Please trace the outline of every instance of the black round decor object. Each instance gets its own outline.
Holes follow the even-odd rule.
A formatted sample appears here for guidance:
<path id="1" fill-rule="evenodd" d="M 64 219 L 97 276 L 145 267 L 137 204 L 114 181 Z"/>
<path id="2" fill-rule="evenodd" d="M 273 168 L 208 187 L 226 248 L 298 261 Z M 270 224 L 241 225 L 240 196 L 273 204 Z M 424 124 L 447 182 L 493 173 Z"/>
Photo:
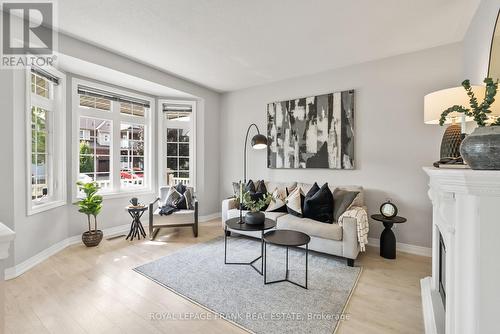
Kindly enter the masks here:
<path id="1" fill-rule="evenodd" d="M 392 218 L 396 216 L 397 216 L 398 211 L 397 207 L 392 203 L 393 202 L 387 201 L 380 206 L 380 214 L 386 218 Z"/>
<path id="2" fill-rule="evenodd" d="M 440 159 L 447 158 L 457 158 L 461 156 L 460 150 L 460 146 L 462 141 L 462 137 L 461 126 L 457 124 L 451 124 L 446 130 L 443 136 L 440 149 Z"/>

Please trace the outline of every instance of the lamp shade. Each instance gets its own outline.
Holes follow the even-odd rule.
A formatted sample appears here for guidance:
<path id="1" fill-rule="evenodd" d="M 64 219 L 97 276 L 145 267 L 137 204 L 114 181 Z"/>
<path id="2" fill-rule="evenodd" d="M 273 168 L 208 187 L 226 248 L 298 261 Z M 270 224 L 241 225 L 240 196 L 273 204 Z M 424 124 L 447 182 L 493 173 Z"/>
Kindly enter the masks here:
<path id="1" fill-rule="evenodd" d="M 424 123 L 429 124 L 439 124 L 439 120 L 443 111 L 455 105 L 460 105 L 466 108 L 470 108 L 469 98 L 464 88 L 461 86 L 452 88 L 441 90 L 428 94 L 424 97 Z M 478 86 L 471 86 L 471 87 L 479 103 L 483 101 L 485 94 L 485 86 Z M 493 112 L 489 116 L 500 116 L 500 103 L 494 103 L 490 109 Z M 446 124 L 452 123 L 454 118 L 460 118 L 463 114 L 454 112 L 447 116 Z M 466 117 L 466 121 L 472 121 L 472 117 Z"/>
<path id="2" fill-rule="evenodd" d="M 267 137 L 261 134 L 257 134 L 252 138 L 251 143 L 252 147 L 259 150 L 261 149 L 265 149 L 267 146 Z"/>

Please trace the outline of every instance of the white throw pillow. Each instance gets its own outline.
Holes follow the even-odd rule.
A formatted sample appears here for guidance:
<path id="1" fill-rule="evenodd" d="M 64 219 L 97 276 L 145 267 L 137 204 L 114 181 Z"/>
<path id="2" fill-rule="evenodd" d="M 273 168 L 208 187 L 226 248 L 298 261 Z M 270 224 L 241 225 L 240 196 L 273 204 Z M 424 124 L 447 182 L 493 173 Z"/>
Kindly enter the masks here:
<path id="1" fill-rule="evenodd" d="M 279 209 L 286 205 L 285 201 L 286 199 L 286 193 L 285 193 L 281 190 L 277 188 L 275 188 L 275 189 L 272 193 L 272 200 L 269 204 L 266 210 L 267 212 L 272 211 L 278 210 Z"/>
<path id="2" fill-rule="evenodd" d="M 287 208 L 288 213 L 299 217 L 302 217 L 302 199 L 304 195 L 301 188 L 298 185 L 288 196 L 285 201 Z"/>

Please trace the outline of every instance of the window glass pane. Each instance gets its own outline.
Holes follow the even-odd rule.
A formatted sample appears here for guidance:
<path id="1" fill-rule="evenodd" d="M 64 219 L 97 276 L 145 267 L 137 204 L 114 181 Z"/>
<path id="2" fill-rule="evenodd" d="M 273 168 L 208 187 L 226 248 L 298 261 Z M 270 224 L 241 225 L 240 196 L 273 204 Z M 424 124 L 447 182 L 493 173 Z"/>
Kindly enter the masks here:
<path id="1" fill-rule="evenodd" d="M 176 143 L 168 143 L 167 146 L 167 156 L 178 156 L 178 144 Z"/>
<path id="2" fill-rule="evenodd" d="M 41 199 L 47 195 L 49 190 L 48 187 L 48 135 L 46 127 L 46 122 L 48 115 L 48 111 L 32 105 L 31 110 L 31 151 L 32 155 L 31 162 L 31 173 L 32 195 L 32 200 Z"/>
<path id="3" fill-rule="evenodd" d="M 121 144 L 120 157 L 120 175 L 121 185 L 123 188 L 138 187 L 144 186 L 144 144 L 145 146 L 144 137 L 144 126 L 142 125 L 122 122 L 120 125 Z"/>
<path id="4" fill-rule="evenodd" d="M 171 128 L 167 129 L 167 142 L 178 142 L 178 129 L 174 129 Z"/>
<path id="5" fill-rule="evenodd" d="M 133 108 L 133 113 L 134 115 L 143 117 L 145 115 L 146 109 L 144 106 L 136 105 L 134 103 Z"/>
<path id="6" fill-rule="evenodd" d="M 130 103 L 124 102 L 120 102 L 120 113 L 125 114 L 133 115 L 132 104 Z"/>
<path id="7" fill-rule="evenodd" d="M 81 107 L 85 107 L 97 109 L 105 111 L 110 111 L 111 109 L 111 100 L 104 98 L 97 97 L 85 95 L 80 95 L 80 105 Z"/>
<path id="8" fill-rule="evenodd" d="M 189 172 L 179 172 L 178 175 L 179 178 L 189 178 Z"/>
<path id="9" fill-rule="evenodd" d="M 165 112 L 167 120 L 169 121 L 180 122 L 189 122 L 191 117 L 191 112 L 185 111 L 168 111 L 166 112 Z"/>
<path id="10" fill-rule="evenodd" d="M 190 130 L 186 129 L 179 129 L 180 133 L 179 134 L 179 142 L 189 142 L 189 140 Z"/>
<path id="11" fill-rule="evenodd" d="M 51 83 L 46 79 L 34 73 L 31 73 L 31 89 L 32 93 L 36 93 L 35 94 L 45 98 L 50 98 L 50 93 Z"/>
<path id="12" fill-rule="evenodd" d="M 103 191 L 110 190 L 112 185 L 110 177 L 111 169 L 112 124 L 112 121 L 86 117 L 80 117 L 80 126 L 79 131 L 80 135 L 79 154 L 79 180 L 85 182 L 96 181 Z"/>
<path id="13" fill-rule="evenodd" d="M 173 170 L 177 170 L 178 168 L 178 158 L 167 158 L 167 168 Z"/>
<path id="14" fill-rule="evenodd" d="M 189 170 L 189 158 L 179 158 L 179 170 Z"/>
<path id="15" fill-rule="evenodd" d="M 189 144 L 179 144 L 179 156 L 189 157 Z"/>

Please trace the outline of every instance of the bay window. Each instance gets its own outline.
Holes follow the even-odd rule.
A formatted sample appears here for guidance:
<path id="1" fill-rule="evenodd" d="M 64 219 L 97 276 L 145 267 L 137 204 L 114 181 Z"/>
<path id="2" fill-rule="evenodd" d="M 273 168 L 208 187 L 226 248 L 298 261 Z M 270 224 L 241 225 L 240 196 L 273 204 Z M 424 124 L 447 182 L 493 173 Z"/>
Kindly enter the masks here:
<path id="1" fill-rule="evenodd" d="M 85 182 L 96 181 L 100 187 L 101 194 L 125 193 L 138 190 L 151 191 L 150 135 L 151 119 L 150 110 L 154 101 L 146 96 L 142 96 L 99 84 L 90 83 L 82 80 L 73 79 L 74 102 L 73 106 L 76 120 L 75 131 L 78 135 L 78 139 L 75 145 L 77 152 L 77 164 L 75 179 Z"/>
<path id="2" fill-rule="evenodd" d="M 26 77 L 27 85 L 27 112 L 26 116 L 27 120 L 27 175 L 27 213 L 30 215 L 65 204 L 65 154 L 64 139 L 65 135 L 64 92 L 65 76 L 57 70 L 50 68 L 38 69 L 40 68 L 28 68 Z"/>

